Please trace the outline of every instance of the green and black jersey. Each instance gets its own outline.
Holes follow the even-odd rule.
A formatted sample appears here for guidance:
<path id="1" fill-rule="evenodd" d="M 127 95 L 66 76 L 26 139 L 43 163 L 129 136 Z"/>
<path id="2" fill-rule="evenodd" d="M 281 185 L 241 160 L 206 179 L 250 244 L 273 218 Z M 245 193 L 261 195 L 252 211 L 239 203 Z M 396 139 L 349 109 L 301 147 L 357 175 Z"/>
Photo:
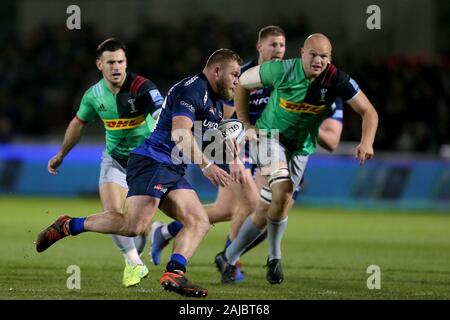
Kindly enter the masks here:
<path id="1" fill-rule="evenodd" d="M 125 167 L 130 152 L 142 143 L 146 137 L 148 137 L 153 130 L 155 123 L 153 116 L 161 107 L 163 99 L 157 87 L 149 80 L 133 73 L 127 73 L 125 81 L 120 90 L 117 94 L 113 94 L 107 85 L 104 78 L 88 89 L 83 96 L 79 109 L 76 116 L 81 122 L 85 123 L 93 121 L 97 115 L 102 119 L 105 129 L 106 153 L 110 155 Z"/>
<path id="2" fill-rule="evenodd" d="M 264 87 L 273 86 L 269 101 L 261 116 L 256 123 L 257 128 L 266 130 L 271 136 L 271 130 L 275 129 L 279 130 L 280 142 L 291 152 L 295 155 L 302 155 L 307 156 L 316 150 L 319 128 L 324 119 L 328 117 L 332 111 L 331 106 L 338 96 L 345 101 L 352 99 L 359 91 L 359 86 L 350 76 L 338 69 L 330 63 L 318 78 L 312 81 L 306 78 L 302 65 L 302 59 L 295 59 L 268 61 L 260 66 L 260 77 Z"/>

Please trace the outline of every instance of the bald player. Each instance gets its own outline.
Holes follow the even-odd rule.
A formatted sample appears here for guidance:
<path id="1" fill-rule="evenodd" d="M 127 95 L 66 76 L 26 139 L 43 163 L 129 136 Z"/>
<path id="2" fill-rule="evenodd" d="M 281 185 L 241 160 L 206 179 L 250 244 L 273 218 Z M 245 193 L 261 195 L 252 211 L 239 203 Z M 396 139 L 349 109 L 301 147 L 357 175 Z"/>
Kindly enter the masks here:
<path id="1" fill-rule="evenodd" d="M 288 221 L 288 215 L 293 193 L 300 183 L 306 167 L 309 155 L 315 151 L 318 141 L 320 125 L 330 113 L 334 101 L 340 96 L 362 119 L 362 133 L 361 140 L 355 151 L 355 157 L 361 165 L 374 156 L 373 144 L 378 124 L 378 116 L 376 110 L 354 80 L 348 75 L 334 66 L 331 62 L 332 46 L 328 38 L 320 33 L 310 35 L 305 41 L 301 53 L 301 58 L 277 61 L 269 61 L 248 70 L 241 75 L 235 98 L 236 105 L 240 107 L 245 101 L 250 89 L 273 86 L 268 104 L 255 126 L 258 137 L 260 150 L 262 145 L 266 146 L 271 157 L 265 159 L 255 150 L 253 154 L 265 179 L 256 211 L 245 220 L 236 238 L 227 249 L 216 256 L 215 261 L 221 274 L 222 283 L 235 283 L 236 262 L 247 247 L 264 232 L 267 225 L 269 246 L 266 278 L 270 284 L 281 284 L 284 279 L 281 264 L 281 243 Z M 280 134 L 277 139 L 274 129 Z"/>

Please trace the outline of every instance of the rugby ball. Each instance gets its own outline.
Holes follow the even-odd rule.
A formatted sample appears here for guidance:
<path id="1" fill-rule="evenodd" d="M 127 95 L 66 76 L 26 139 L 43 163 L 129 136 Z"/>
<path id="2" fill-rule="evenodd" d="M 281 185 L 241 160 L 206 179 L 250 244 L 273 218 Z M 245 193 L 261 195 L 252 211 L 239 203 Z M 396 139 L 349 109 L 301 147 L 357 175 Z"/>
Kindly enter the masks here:
<path id="1" fill-rule="evenodd" d="M 221 132 L 223 140 L 232 139 L 236 139 L 236 140 L 239 144 L 245 136 L 245 131 L 243 123 L 239 120 L 235 119 L 228 119 L 224 120 L 220 123 L 219 124 L 217 129 Z"/>

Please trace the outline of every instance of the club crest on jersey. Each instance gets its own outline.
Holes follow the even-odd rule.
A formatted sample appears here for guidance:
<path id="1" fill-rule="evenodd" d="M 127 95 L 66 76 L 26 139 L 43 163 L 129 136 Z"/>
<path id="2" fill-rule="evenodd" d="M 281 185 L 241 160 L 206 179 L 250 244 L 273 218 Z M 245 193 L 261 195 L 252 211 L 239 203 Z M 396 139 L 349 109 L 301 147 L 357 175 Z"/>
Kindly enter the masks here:
<path id="1" fill-rule="evenodd" d="M 161 183 L 159 183 L 155 185 L 154 188 L 155 190 L 162 191 L 160 192 L 166 193 L 168 189 L 164 187 Z"/>
<path id="2" fill-rule="evenodd" d="M 135 105 L 134 102 L 135 104 L 135 99 L 133 98 L 129 99 L 128 98 L 128 102 L 130 105 L 131 109 L 131 113 L 134 113 L 140 111 L 138 110 L 137 110 Z"/>
<path id="3" fill-rule="evenodd" d="M 203 101 L 204 105 L 205 105 L 208 99 L 208 91 L 205 91 L 205 95 Z"/>
<path id="4" fill-rule="evenodd" d="M 329 90 L 325 88 L 321 88 L 323 89 L 320 89 L 321 96 L 320 97 L 320 102 L 325 102 L 325 98 L 326 92 Z"/>

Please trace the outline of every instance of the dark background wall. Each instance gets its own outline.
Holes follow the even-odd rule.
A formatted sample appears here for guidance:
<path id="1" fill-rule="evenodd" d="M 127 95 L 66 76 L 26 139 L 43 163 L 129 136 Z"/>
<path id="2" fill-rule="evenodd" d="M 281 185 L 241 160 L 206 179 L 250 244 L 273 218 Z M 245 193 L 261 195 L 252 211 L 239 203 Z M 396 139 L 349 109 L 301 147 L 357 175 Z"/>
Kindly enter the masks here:
<path id="1" fill-rule="evenodd" d="M 137 0 L 125 1 L 111 0 L 43 1 L 1 1 L 0 69 L 0 141 L 8 143 L 29 142 L 60 142 L 66 126 L 75 113 L 84 90 L 97 81 L 100 75 L 94 65 L 94 51 L 99 42 L 110 36 L 121 36 L 128 46 L 129 70 L 143 74 L 155 82 L 164 95 L 173 83 L 186 76 L 200 71 L 208 55 L 218 47 L 228 47 L 238 52 L 245 60 L 254 57 L 257 31 L 267 24 L 278 24 L 286 30 L 288 43 L 287 57 L 296 57 L 306 36 L 313 32 L 322 32 L 328 35 L 334 44 L 333 55 L 335 64 L 350 74 L 359 83 L 376 107 L 380 115 L 380 127 L 376 141 L 376 150 L 440 155 L 450 143 L 449 125 L 450 121 L 450 2 L 441 0 L 428 1 L 424 0 L 375 1 L 357 0 L 290 1 L 238 0 L 189 1 L 177 0 Z M 360 120 L 349 107 L 345 109 L 343 141 L 357 142 L 360 135 Z M 81 30 L 68 30 L 66 9 L 73 3 L 81 8 Z M 381 30 L 369 30 L 365 24 L 369 16 L 366 12 L 369 5 L 377 5 L 381 11 Z M 103 135 L 101 123 L 89 127 L 84 143 L 101 143 Z"/>

